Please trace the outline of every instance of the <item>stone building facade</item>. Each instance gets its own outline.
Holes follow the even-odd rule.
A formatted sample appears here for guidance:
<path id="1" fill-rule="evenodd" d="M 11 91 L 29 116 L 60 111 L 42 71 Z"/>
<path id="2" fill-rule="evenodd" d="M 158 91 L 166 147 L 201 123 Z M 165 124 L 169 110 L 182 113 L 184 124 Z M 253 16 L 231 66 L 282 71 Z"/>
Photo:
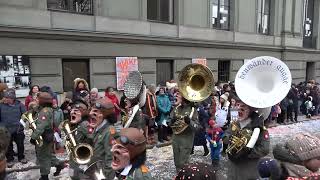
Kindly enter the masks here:
<path id="1" fill-rule="evenodd" d="M 50 85 L 55 91 L 60 92 L 70 90 L 70 84 L 74 77 L 82 77 L 87 79 L 91 87 L 103 89 L 107 86 L 116 86 L 116 78 L 115 57 L 130 56 L 138 57 L 139 63 L 139 69 L 143 75 L 146 83 L 162 83 L 167 80 L 176 78 L 180 70 L 186 65 L 190 63 L 192 58 L 206 57 L 208 66 L 215 75 L 216 80 L 225 81 L 233 81 L 237 71 L 242 65 L 244 60 L 263 55 L 273 56 L 282 60 L 288 65 L 292 73 L 293 81 L 297 83 L 309 79 L 316 79 L 320 82 L 320 1 L 312 0 L 146 0 L 0 0 L 0 55 L 23 55 L 29 57 L 31 69 L 31 79 L 33 84 Z"/>

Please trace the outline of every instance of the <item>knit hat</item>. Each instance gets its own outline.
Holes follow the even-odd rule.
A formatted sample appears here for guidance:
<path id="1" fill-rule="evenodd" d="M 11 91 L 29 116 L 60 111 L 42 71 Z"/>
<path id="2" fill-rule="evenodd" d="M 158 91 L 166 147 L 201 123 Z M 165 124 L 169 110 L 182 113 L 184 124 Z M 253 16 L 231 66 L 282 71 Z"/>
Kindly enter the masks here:
<path id="1" fill-rule="evenodd" d="M 210 180 L 215 180 L 216 178 L 216 173 L 212 167 L 212 166 L 207 164 L 201 163 L 190 163 L 192 164 L 187 164 L 182 167 L 183 168 L 179 170 L 178 174 L 175 178 L 175 180 L 205 180 L 203 179 Z"/>
<path id="2" fill-rule="evenodd" d="M 3 97 L 12 99 L 16 99 L 16 94 L 14 89 L 10 88 L 8 90 L 7 88 L 4 92 L 4 93 Z"/>
<path id="3" fill-rule="evenodd" d="M 263 158 L 259 160 L 257 168 L 260 176 L 262 178 L 266 178 L 277 179 L 279 179 L 274 177 L 280 177 L 281 172 L 279 171 L 281 170 L 280 165 L 275 159 L 269 158 Z M 274 178 L 271 178 L 272 177 Z"/>
<path id="4" fill-rule="evenodd" d="M 116 141 L 124 146 L 128 149 L 130 156 L 130 160 L 131 162 L 138 156 L 143 153 L 146 149 L 146 139 L 142 132 L 139 129 L 135 128 L 122 128 L 120 132 L 120 137 L 116 139 Z M 131 142 L 127 143 L 123 142 L 120 138 L 122 137 L 126 137 Z"/>
<path id="5" fill-rule="evenodd" d="M 208 124 L 212 127 L 217 123 L 215 121 L 211 119 L 212 120 L 209 120 Z"/>
<path id="6" fill-rule="evenodd" d="M 219 97 L 223 99 L 226 101 L 228 101 L 229 95 L 229 93 L 227 92 L 225 93 Z"/>
<path id="7" fill-rule="evenodd" d="M 320 157 L 320 139 L 307 133 L 302 133 L 295 136 L 287 141 L 287 146 L 291 151 L 294 154 L 302 161 L 308 160 Z"/>

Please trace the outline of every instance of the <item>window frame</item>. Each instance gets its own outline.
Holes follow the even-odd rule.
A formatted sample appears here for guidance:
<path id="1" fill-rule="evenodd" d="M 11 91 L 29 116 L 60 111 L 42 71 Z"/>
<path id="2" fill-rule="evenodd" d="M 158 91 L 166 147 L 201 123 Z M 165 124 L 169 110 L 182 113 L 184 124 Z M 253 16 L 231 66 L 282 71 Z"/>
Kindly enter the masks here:
<path id="1" fill-rule="evenodd" d="M 304 0 L 303 3 L 303 20 L 302 25 L 303 30 L 302 34 L 303 40 L 303 48 L 311 48 L 311 49 L 316 47 L 314 42 L 314 31 L 313 33 L 314 27 L 314 22 L 313 22 L 315 18 L 315 7 L 314 9 L 315 1 L 313 0 L 311 0 L 313 4 L 311 7 L 312 7 L 312 9 L 308 9 L 309 5 L 308 4 L 306 8 L 306 1 L 311 1 L 309 0 Z M 310 31 L 311 32 L 310 36 L 306 36 L 305 33 L 306 33 L 305 29 L 306 23 L 306 18 L 308 18 L 309 10 L 311 10 L 312 18 L 311 16 Z"/>
<path id="2" fill-rule="evenodd" d="M 161 13 L 160 8 L 161 10 L 160 4 L 160 0 L 156 0 L 157 2 L 157 18 L 155 19 L 149 19 L 148 14 L 149 9 L 148 6 L 148 0 L 147 1 L 147 21 L 152 22 L 167 24 L 174 24 L 174 0 L 169 0 L 170 10 L 168 11 L 169 13 L 169 21 L 164 21 L 160 19 L 161 17 Z"/>
<path id="3" fill-rule="evenodd" d="M 231 60 L 218 60 L 218 81 L 222 82 L 226 82 L 230 81 L 231 67 Z M 224 69 L 222 70 L 220 69 L 224 67 L 220 67 L 223 65 L 226 66 L 226 65 L 222 63 L 227 63 L 227 67 L 228 65 L 227 69 Z M 223 77 L 225 78 L 222 78 Z"/>
<path id="4" fill-rule="evenodd" d="M 256 0 L 256 30 L 258 34 L 269 35 L 271 31 L 271 26 L 270 28 L 271 22 L 270 23 L 271 19 L 271 0 Z M 262 24 L 264 15 L 266 15 L 263 6 L 264 8 L 265 2 L 265 1 L 269 1 L 269 5 L 268 14 L 267 13 L 268 17 L 267 28 L 267 32 L 264 33 L 263 31 L 263 27 L 259 28 L 259 25 L 258 20 L 260 20 L 262 26 Z M 258 7 L 259 3 L 257 2 L 261 1 L 261 7 Z"/>
<path id="5" fill-rule="evenodd" d="M 50 11 L 64 12 L 69 13 L 75 14 L 90 15 L 94 15 L 94 3 L 93 1 L 95 0 L 89 0 L 91 5 L 90 12 L 80 12 L 75 10 L 75 6 L 71 5 L 73 0 L 64 0 L 62 1 L 67 2 L 66 9 L 62 9 L 51 7 L 50 8 L 47 0 L 47 9 Z"/>
<path id="6" fill-rule="evenodd" d="M 210 4 L 211 12 L 210 10 L 211 14 L 211 17 L 210 15 L 211 20 L 210 20 L 212 28 L 215 29 L 229 31 L 230 29 L 230 18 L 231 16 L 230 17 L 231 6 L 230 1 L 232 0 L 227 0 L 228 2 L 228 22 L 227 26 L 229 27 L 225 28 L 222 28 L 220 21 L 222 16 L 221 17 L 220 9 L 221 7 L 225 7 L 225 5 L 221 5 L 221 1 L 223 0 L 215 0 L 219 3 L 217 4 L 213 1 L 212 0 Z M 213 13 L 212 9 L 213 5 L 217 5 L 218 9 L 217 10 L 217 18 L 215 19 L 219 19 L 218 20 L 214 22 L 218 25 L 215 27 L 213 23 Z"/>

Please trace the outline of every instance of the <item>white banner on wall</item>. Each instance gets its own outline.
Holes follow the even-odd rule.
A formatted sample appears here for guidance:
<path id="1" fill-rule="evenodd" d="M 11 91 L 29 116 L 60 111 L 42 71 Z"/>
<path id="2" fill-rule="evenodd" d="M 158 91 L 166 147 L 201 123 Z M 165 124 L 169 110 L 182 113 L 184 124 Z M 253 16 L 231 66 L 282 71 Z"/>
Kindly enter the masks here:
<path id="1" fill-rule="evenodd" d="M 30 78 L 30 65 L 28 56 L 6 55 L 0 55 L 0 82 L 2 83 L 6 83 L 9 89 L 10 88 L 14 88 L 16 91 L 16 96 L 19 98 L 28 96 L 29 92 Z"/>
<path id="2" fill-rule="evenodd" d="M 138 61 L 137 57 L 116 57 L 116 67 L 117 85 L 117 89 L 119 90 L 123 90 L 123 86 L 126 81 L 128 76 L 130 72 L 134 71 L 138 71 Z"/>
<path id="3" fill-rule="evenodd" d="M 201 64 L 207 66 L 207 62 L 206 58 L 193 58 L 192 60 L 192 64 L 193 63 Z"/>

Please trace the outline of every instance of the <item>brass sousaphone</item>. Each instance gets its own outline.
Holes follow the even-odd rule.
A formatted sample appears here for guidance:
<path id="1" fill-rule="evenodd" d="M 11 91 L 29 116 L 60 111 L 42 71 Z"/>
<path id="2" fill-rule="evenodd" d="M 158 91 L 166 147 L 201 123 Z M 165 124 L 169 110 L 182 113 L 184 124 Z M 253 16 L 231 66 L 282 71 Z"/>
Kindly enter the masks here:
<path id="1" fill-rule="evenodd" d="M 182 69 L 178 77 L 178 85 L 179 91 L 184 98 L 192 102 L 200 102 L 208 98 L 212 94 L 214 87 L 214 76 L 210 69 L 204 65 L 200 64 L 193 63 L 186 66 Z M 177 109 L 180 106 L 177 106 L 174 111 L 175 115 L 177 119 L 171 127 L 175 134 L 179 134 L 183 132 L 188 126 L 183 119 L 184 115 L 178 114 Z M 194 112 L 195 111 L 193 106 L 189 116 L 191 120 Z"/>
<path id="2" fill-rule="evenodd" d="M 288 67 L 280 60 L 276 58 L 268 56 L 262 56 L 251 59 L 247 62 L 241 67 L 237 73 L 235 80 L 235 89 L 238 96 L 241 100 L 243 102 L 249 106 L 255 108 L 257 113 L 264 121 L 269 116 L 272 106 L 282 101 L 287 95 L 291 87 L 292 78 L 291 73 Z M 231 154 L 240 152 L 244 147 L 253 148 L 257 142 L 260 132 L 260 128 L 256 128 L 252 131 L 247 130 L 243 130 L 238 127 L 234 121 L 231 125 L 232 131 L 234 132 L 230 139 L 229 147 L 226 149 L 227 153 Z"/>

